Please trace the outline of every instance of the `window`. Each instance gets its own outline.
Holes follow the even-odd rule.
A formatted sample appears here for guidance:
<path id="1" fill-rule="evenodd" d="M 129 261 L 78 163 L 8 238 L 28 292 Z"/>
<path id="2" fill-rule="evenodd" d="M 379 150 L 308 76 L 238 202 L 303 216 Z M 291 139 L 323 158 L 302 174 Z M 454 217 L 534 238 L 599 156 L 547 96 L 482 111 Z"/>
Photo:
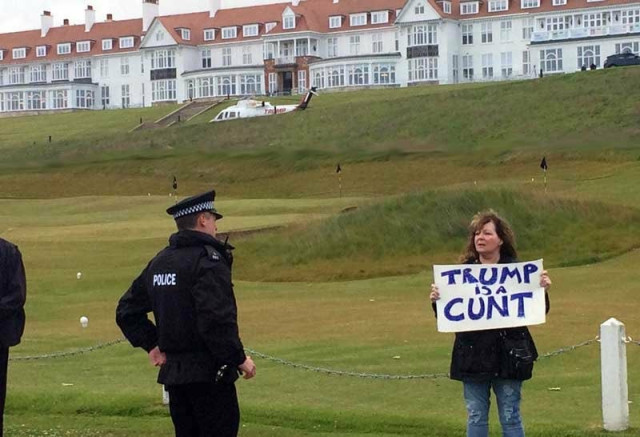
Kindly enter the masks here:
<path id="1" fill-rule="evenodd" d="M 175 68 L 175 50 L 157 50 L 151 53 L 151 70 L 163 69 L 170 68 Z"/>
<path id="2" fill-rule="evenodd" d="M 278 86 L 277 88 L 278 82 L 278 78 L 277 73 L 269 73 L 269 92 L 272 93 L 276 93 L 278 90 Z"/>
<path id="3" fill-rule="evenodd" d="M 354 14 L 350 15 L 350 26 L 362 26 L 367 24 L 367 14 L 365 13 L 362 13 L 358 14 Z"/>
<path id="4" fill-rule="evenodd" d="M 240 75 L 240 94 L 244 95 L 253 94 L 262 94 L 262 75 Z"/>
<path id="5" fill-rule="evenodd" d="M 211 41 L 215 39 L 215 29 L 207 29 L 205 30 L 204 31 L 204 40 L 207 41 Z"/>
<path id="6" fill-rule="evenodd" d="M 512 40 L 512 21 L 502 21 L 500 24 L 501 31 L 500 36 L 501 34 L 501 42 L 508 42 Z"/>
<path id="7" fill-rule="evenodd" d="M 327 57 L 337 57 L 338 55 L 338 41 L 337 37 L 332 37 L 327 39 L 327 46 L 328 50 Z"/>
<path id="8" fill-rule="evenodd" d="M 563 30 L 570 27 L 570 22 L 571 16 L 560 16 L 558 17 L 553 17 L 547 18 L 545 22 L 547 31 L 552 31 Z"/>
<path id="9" fill-rule="evenodd" d="M 243 26 L 243 36 L 245 37 L 249 37 L 258 36 L 259 30 L 258 31 L 258 27 L 257 23 L 252 25 L 247 25 Z"/>
<path id="10" fill-rule="evenodd" d="M 383 38 L 382 34 L 373 34 L 372 37 L 372 53 L 382 53 L 383 51 Z"/>
<path id="11" fill-rule="evenodd" d="M 495 12 L 504 11 L 508 10 L 508 0 L 490 0 L 489 3 L 488 8 L 489 12 Z"/>
<path id="12" fill-rule="evenodd" d="M 107 59 L 101 59 L 100 62 L 100 75 L 103 79 L 104 78 L 108 77 L 109 73 L 109 60 Z"/>
<path id="13" fill-rule="evenodd" d="M 129 75 L 130 71 L 129 57 L 124 57 L 120 59 L 120 69 L 121 75 L 126 76 L 124 75 Z"/>
<path id="14" fill-rule="evenodd" d="M 451 14 L 452 12 L 452 7 L 451 2 L 447 1 L 443 1 L 442 4 L 443 8 L 443 12 L 447 14 Z"/>
<path id="15" fill-rule="evenodd" d="M 399 51 L 399 33 L 400 32 L 396 31 L 394 33 L 394 41 L 395 51 Z"/>
<path id="16" fill-rule="evenodd" d="M 21 59 L 26 58 L 26 48 L 20 48 L 16 49 L 13 49 L 12 51 L 12 55 L 13 59 Z"/>
<path id="17" fill-rule="evenodd" d="M 327 76 L 327 87 L 341 87 L 345 85 L 344 70 L 344 66 L 336 66 L 329 70 Z"/>
<path id="18" fill-rule="evenodd" d="M 303 40 L 299 40 L 296 45 L 295 50 L 296 50 L 295 55 L 296 56 L 307 56 L 309 52 L 308 49 L 309 49 L 307 40 Z"/>
<path id="19" fill-rule="evenodd" d="M 35 82 L 46 82 L 46 70 L 45 65 L 36 65 L 30 67 L 30 82 L 34 83 Z"/>
<path id="20" fill-rule="evenodd" d="M 463 79 L 468 80 L 473 80 L 474 71 L 473 66 L 473 56 L 471 55 L 463 55 L 462 58 L 462 63 Z"/>
<path id="21" fill-rule="evenodd" d="M 164 39 L 165 35 L 163 30 L 158 30 L 155 35 L 156 42 L 162 42 Z"/>
<path id="22" fill-rule="evenodd" d="M 91 78 L 91 60 L 81 60 L 75 62 L 75 67 L 74 71 L 76 79 Z"/>
<path id="23" fill-rule="evenodd" d="M 122 108 L 128 108 L 130 105 L 130 86 L 127 84 L 125 84 L 121 86 L 121 98 Z"/>
<path id="24" fill-rule="evenodd" d="M 105 51 L 112 50 L 113 46 L 113 40 L 111 39 L 106 39 L 102 40 L 102 50 Z"/>
<path id="25" fill-rule="evenodd" d="M 434 57 L 426 57 L 422 58 L 409 59 L 408 63 L 409 71 L 409 82 L 427 81 L 432 80 L 437 80 L 438 76 L 438 59 Z"/>
<path id="26" fill-rule="evenodd" d="M 493 77 L 493 57 L 491 53 L 487 54 L 483 54 L 482 57 L 482 75 L 483 79 L 492 79 Z"/>
<path id="27" fill-rule="evenodd" d="M 371 23 L 373 24 L 377 24 L 388 23 L 389 19 L 389 16 L 388 11 L 377 11 L 371 13 Z"/>
<path id="28" fill-rule="evenodd" d="M 513 73 L 512 56 L 512 52 L 501 52 L 501 74 L 503 78 L 507 78 L 511 77 Z"/>
<path id="29" fill-rule="evenodd" d="M 183 40 L 187 41 L 191 39 L 191 33 L 190 29 L 181 29 L 181 36 Z"/>
<path id="30" fill-rule="evenodd" d="M 493 23 L 490 22 L 486 23 L 482 23 L 481 26 L 481 42 L 484 43 L 492 43 L 493 40 L 492 35 L 492 24 Z"/>
<path id="31" fill-rule="evenodd" d="M 62 55 L 71 53 L 71 44 L 69 43 L 65 43 L 63 44 L 58 44 L 57 47 L 57 53 L 58 55 Z"/>
<path id="32" fill-rule="evenodd" d="M 283 29 L 287 30 L 288 29 L 295 29 L 296 25 L 295 20 L 295 15 L 287 15 L 283 17 Z"/>
<path id="33" fill-rule="evenodd" d="M 349 65 L 348 70 L 349 85 L 367 85 L 369 82 L 369 66 L 365 64 L 366 65 Z"/>
<path id="34" fill-rule="evenodd" d="M 313 78 L 312 86 L 319 88 L 325 88 L 324 70 L 319 70 L 321 71 L 316 71 L 314 75 L 312 76 Z"/>
<path id="35" fill-rule="evenodd" d="M 415 25 L 409 28 L 408 33 L 408 46 L 412 47 L 413 46 L 432 45 L 437 44 L 437 30 L 436 25 L 428 25 Z"/>
<path id="36" fill-rule="evenodd" d="M 600 45 L 590 45 L 588 46 L 580 46 L 577 48 L 578 64 L 577 66 L 579 69 L 583 67 L 585 68 L 589 68 L 593 65 L 600 67 Z"/>
<path id="37" fill-rule="evenodd" d="M 57 80 L 68 80 L 68 64 L 66 63 L 54 63 L 53 66 L 53 71 L 52 80 L 56 81 Z"/>
<path id="38" fill-rule="evenodd" d="M 232 54 L 231 52 L 231 48 L 223 48 L 222 51 L 222 65 L 225 66 L 230 66 L 232 62 L 231 61 Z"/>
<path id="39" fill-rule="evenodd" d="M 424 4 L 418 4 L 414 9 L 415 16 L 416 15 L 423 15 L 425 12 L 425 8 Z"/>
<path id="40" fill-rule="evenodd" d="M 350 38 L 350 54 L 353 55 L 359 55 L 360 53 L 360 35 L 352 35 Z"/>
<path id="41" fill-rule="evenodd" d="M 39 57 L 45 57 L 47 54 L 47 47 L 45 46 L 38 46 L 36 49 L 36 56 Z"/>
<path id="42" fill-rule="evenodd" d="M 202 49 L 201 54 L 202 64 L 202 68 L 211 68 L 212 66 L 212 60 L 211 49 Z"/>
<path id="43" fill-rule="evenodd" d="M 461 15 L 477 14 L 479 9 L 478 2 L 464 2 L 460 4 L 460 11 Z"/>
<path id="44" fill-rule="evenodd" d="M 522 35 L 522 39 L 525 40 L 530 40 L 534 27 L 534 19 L 530 18 L 523 19 Z"/>
<path id="45" fill-rule="evenodd" d="M 522 52 L 523 66 L 523 75 L 527 76 L 530 75 L 535 75 L 536 73 L 532 68 L 531 64 L 531 60 L 530 51 L 526 50 Z"/>
<path id="46" fill-rule="evenodd" d="M 471 24 L 463 24 L 461 28 L 462 30 L 462 45 L 469 45 L 473 44 L 473 25 Z"/>
<path id="47" fill-rule="evenodd" d="M 332 28 L 340 28 L 342 25 L 342 17 L 340 16 L 333 16 L 329 17 L 329 27 Z"/>
<path id="48" fill-rule="evenodd" d="M 109 86 L 101 86 L 101 99 L 102 107 L 105 108 L 109 106 L 110 104 L 110 91 Z"/>
<path id="49" fill-rule="evenodd" d="M 270 32 L 276 25 L 278 23 L 272 22 L 268 22 L 270 23 L 266 23 L 265 30 L 266 33 Z"/>
<path id="50" fill-rule="evenodd" d="M 91 48 L 91 45 L 89 41 L 81 41 L 83 42 L 78 42 L 76 46 L 76 51 L 79 53 L 89 52 Z"/>
<path id="51" fill-rule="evenodd" d="M 44 91 L 38 91 L 34 92 L 26 92 L 27 106 L 27 110 L 35 110 L 46 109 L 46 96 Z"/>
<path id="52" fill-rule="evenodd" d="M 176 88 L 176 79 L 170 79 L 168 80 L 160 80 L 152 82 L 152 101 L 156 102 L 159 101 L 172 101 L 177 99 Z"/>
<path id="53" fill-rule="evenodd" d="M 230 76 L 222 76 L 218 78 L 218 95 L 227 95 L 227 96 L 236 94 L 236 75 Z"/>
<path id="54" fill-rule="evenodd" d="M 615 46 L 615 52 L 616 54 L 627 53 L 631 53 L 638 54 L 640 51 L 640 42 L 635 41 L 637 42 L 632 42 L 616 43 Z"/>
<path id="55" fill-rule="evenodd" d="M 602 27 L 606 20 L 602 13 L 593 13 L 589 14 L 583 14 L 583 27 L 588 28 L 595 28 Z M 623 18 L 624 20 L 624 15 Z M 625 24 L 627 23 L 622 23 Z"/>
<path id="56" fill-rule="evenodd" d="M 89 90 L 85 90 L 77 89 L 76 92 L 76 107 L 79 108 L 89 109 L 93 107 L 94 97 L 94 93 Z"/>
<path id="57" fill-rule="evenodd" d="M 25 82 L 25 78 L 24 69 L 21 67 L 13 67 L 9 69 L 9 84 L 24 84 Z"/>
<path id="58" fill-rule="evenodd" d="M 521 0 L 521 7 L 524 9 L 531 8 L 535 8 L 540 7 L 540 0 Z"/>
<path id="59" fill-rule="evenodd" d="M 304 70 L 299 70 L 298 73 L 298 92 L 302 94 L 306 91 L 307 87 L 307 72 Z"/>
<path id="60" fill-rule="evenodd" d="M 249 46 L 244 46 L 243 49 L 243 63 L 244 65 L 248 65 L 252 64 L 252 54 L 251 47 Z"/>
<path id="61" fill-rule="evenodd" d="M 382 84 L 396 84 L 395 65 L 391 64 L 373 64 L 373 83 L 377 85 Z"/>
<path id="62" fill-rule="evenodd" d="M 237 37 L 237 28 L 235 27 L 226 27 L 222 29 L 222 39 L 232 39 Z"/>
<path id="63" fill-rule="evenodd" d="M 622 14 L 622 24 L 633 24 L 640 23 L 640 9 L 636 9 L 632 10 L 623 10 L 621 16 Z"/>
<path id="64" fill-rule="evenodd" d="M 53 109 L 66 109 L 68 106 L 68 95 L 66 90 L 56 90 L 58 91 L 53 91 Z"/>
<path id="65" fill-rule="evenodd" d="M 540 56 L 541 68 L 543 72 L 563 72 L 562 49 L 547 49 L 545 50 L 540 50 Z"/>
<path id="66" fill-rule="evenodd" d="M 567 0 L 552 0 L 552 5 L 555 6 L 560 6 L 565 5 L 567 4 Z"/>
<path id="67" fill-rule="evenodd" d="M 134 38 L 132 37 L 124 37 L 119 39 L 119 46 L 121 49 L 134 47 Z"/>

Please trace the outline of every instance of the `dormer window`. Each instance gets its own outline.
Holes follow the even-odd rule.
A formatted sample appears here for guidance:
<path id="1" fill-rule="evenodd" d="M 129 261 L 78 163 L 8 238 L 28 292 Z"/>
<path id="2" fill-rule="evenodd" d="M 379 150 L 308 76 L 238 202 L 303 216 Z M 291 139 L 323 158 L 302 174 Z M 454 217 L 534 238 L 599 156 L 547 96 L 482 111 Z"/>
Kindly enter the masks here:
<path id="1" fill-rule="evenodd" d="M 358 14 L 354 14 L 350 15 L 350 26 L 362 26 L 367 24 L 367 14 L 365 13 L 362 13 Z"/>
<path id="2" fill-rule="evenodd" d="M 134 38 L 132 37 L 123 37 L 119 38 L 119 46 L 121 49 L 130 48 L 134 47 Z"/>
<path id="3" fill-rule="evenodd" d="M 267 33 L 271 31 L 277 24 L 276 22 L 268 22 L 270 23 L 266 23 L 265 28 L 265 32 Z"/>
<path id="4" fill-rule="evenodd" d="M 540 7 L 540 0 L 521 0 L 521 7 L 524 9 L 531 8 L 535 8 Z"/>
<path id="5" fill-rule="evenodd" d="M 424 4 L 418 4 L 414 9 L 415 16 L 416 15 L 424 15 L 425 13 L 425 8 Z"/>
<path id="6" fill-rule="evenodd" d="M 21 59 L 26 58 L 26 48 L 18 48 L 12 50 L 12 55 L 13 59 Z"/>
<path id="7" fill-rule="evenodd" d="M 552 5 L 555 6 L 560 6 L 565 5 L 567 4 L 567 0 L 552 0 Z"/>
<path id="8" fill-rule="evenodd" d="M 251 37 L 258 36 L 259 29 L 257 24 L 253 24 L 251 25 L 247 25 L 243 26 L 243 37 Z"/>
<path id="9" fill-rule="evenodd" d="M 389 19 L 389 15 L 388 11 L 377 11 L 371 13 L 371 24 L 377 24 L 388 23 Z"/>
<path id="10" fill-rule="evenodd" d="M 71 53 L 71 45 L 72 44 L 68 43 L 57 44 L 57 53 L 58 55 L 62 55 Z"/>
<path id="11" fill-rule="evenodd" d="M 443 12 L 447 14 L 451 14 L 452 12 L 452 6 L 450 1 L 444 1 L 442 2 Z"/>
<path id="12" fill-rule="evenodd" d="M 472 2 L 464 2 L 460 4 L 460 14 L 462 15 L 477 14 L 479 9 L 479 4 L 476 0 Z"/>
<path id="13" fill-rule="evenodd" d="M 224 27 L 226 28 L 222 28 L 222 39 L 232 39 L 237 37 L 237 28 L 235 27 Z"/>
<path id="14" fill-rule="evenodd" d="M 497 12 L 504 11 L 508 10 L 508 0 L 490 0 L 489 3 L 488 8 L 489 12 Z"/>
<path id="15" fill-rule="evenodd" d="M 39 57 L 45 57 L 47 54 L 47 47 L 45 46 L 40 46 L 36 47 L 36 56 Z"/>
<path id="16" fill-rule="evenodd" d="M 340 28 L 342 25 L 342 16 L 333 16 L 329 17 L 329 27 L 333 29 L 334 28 Z"/>
<path id="17" fill-rule="evenodd" d="M 103 39 L 102 42 L 102 50 L 105 51 L 112 50 L 113 46 L 113 40 L 111 39 Z"/>
<path id="18" fill-rule="evenodd" d="M 181 31 L 181 38 L 186 41 L 189 41 L 191 38 L 191 33 L 190 29 L 182 28 L 184 29 L 180 29 Z"/>
<path id="19" fill-rule="evenodd" d="M 215 39 L 215 29 L 205 29 L 204 32 L 204 40 L 207 41 L 211 41 Z"/>
<path id="20" fill-rule="evenodd" d="M 76 50 L 78 53 L 89 52 L 91 48 L 90 43 L 89 41 L 80 41 L 82 42 L 78 42 L 76 46 Z"/>
<path id="21" fill-rule="evenodd" d="M 296 26 L 295 21 L 295 16 L 293 15 L 289 15 L 291 16 L 285 16 L 283 22 L 283 29 L 295 29 Z"/>

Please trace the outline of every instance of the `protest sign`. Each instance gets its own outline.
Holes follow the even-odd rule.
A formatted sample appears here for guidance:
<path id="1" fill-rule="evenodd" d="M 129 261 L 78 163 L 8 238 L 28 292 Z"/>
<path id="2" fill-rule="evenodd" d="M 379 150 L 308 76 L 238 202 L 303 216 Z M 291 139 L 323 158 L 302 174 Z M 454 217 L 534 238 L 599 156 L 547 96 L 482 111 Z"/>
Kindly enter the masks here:
<path id="1" fill-rule="evenodd" d="M 540 287 L 540 277 L 543 270 L 542 259 L 536 261 L 505 264 L 434 265 L 434 283 L 438 286 L 440 298 L 436 303 L 438 332 L 457 332 L 482 330 L 541 324 L 545 322 L 546 309 L 544 288 Z"/>

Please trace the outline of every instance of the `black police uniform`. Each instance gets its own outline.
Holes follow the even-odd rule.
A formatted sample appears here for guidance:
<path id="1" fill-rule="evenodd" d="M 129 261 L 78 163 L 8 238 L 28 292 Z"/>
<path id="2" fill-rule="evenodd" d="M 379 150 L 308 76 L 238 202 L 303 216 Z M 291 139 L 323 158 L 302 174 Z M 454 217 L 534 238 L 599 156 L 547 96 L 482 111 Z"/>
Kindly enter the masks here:
<path id="1" fill-rule="evenodd" d="M 158 382 L 165 385 L 170 395 L 170 410 L 177 437 L 237 436 L 239 424 L 239 410 L 234 382 L 238 377 L 238 368 L 246 359 L 238 331 L 236 303 L 231 280 L 232 247 L 222 243 L 206 233 L 189 230 L 183 230 L 171 235 L 168 246 L 156 255 L 119 301 L 116 313 L 116 321 L 132 345 L 150 351 L 157 346 L 168 358 L 159 371 Z M 201 211 L 209 211 L 220 217 L 213 207 L 214 192 L 184 200 L 168 210 L 175 218 Z M 146 317 L 151 310 L 154 314 L 156 325 Z M 200 201 L 208 195 L 212 201 Z"/>
<path id="2" fill-rule="evenodd" d="M 6 395 L 7 371 L 8 363 L 9 347 L 19 344 L 24 331 L 25 321 L 24 305 L 26 300 L 26 282 L 25 271 L 20 251 L 15 245 L 3 239 L 0 239 L 0 437 L 3 435 L 3 417 Z"/>

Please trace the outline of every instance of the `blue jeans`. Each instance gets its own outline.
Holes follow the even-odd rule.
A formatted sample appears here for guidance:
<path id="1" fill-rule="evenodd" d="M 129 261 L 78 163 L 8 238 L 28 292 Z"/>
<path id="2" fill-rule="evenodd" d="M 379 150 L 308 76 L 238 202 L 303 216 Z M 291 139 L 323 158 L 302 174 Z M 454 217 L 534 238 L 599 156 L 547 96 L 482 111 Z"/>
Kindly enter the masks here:
<path id="1" fill-rule="evenodd" d="M 496 379 L 486 382 L 479 382 L 463 381 L 465 403 L 468 414 L 467 429 L 467 437 L 489 437 L 489 428 L 490 390 L 492 386 L 496 396 L 503 437 L 524 437 L 524 430 L 521 419 L 520 412 L 521 391 L 522 381 L 502 379 Z"/>

